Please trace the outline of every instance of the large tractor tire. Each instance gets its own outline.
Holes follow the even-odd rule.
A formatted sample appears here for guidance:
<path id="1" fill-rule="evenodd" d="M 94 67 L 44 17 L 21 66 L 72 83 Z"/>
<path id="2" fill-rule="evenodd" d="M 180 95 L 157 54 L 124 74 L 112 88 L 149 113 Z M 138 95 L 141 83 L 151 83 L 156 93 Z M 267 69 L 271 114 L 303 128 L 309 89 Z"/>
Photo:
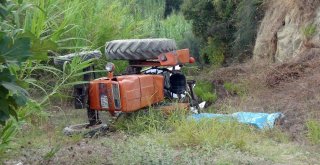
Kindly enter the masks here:
<path id="1" fill-rule="evenodd" d="M 106 43 L 106 54 L 110 59 L 117 60 L 141 60 L 156 59 L 161 53 L 165 53 L 176 50 L 176 44 L 174 40 L 162 38 L 157 38 L 159 39 L 138 39 L 120 40 L 116 40 L 109 42 Z"/>

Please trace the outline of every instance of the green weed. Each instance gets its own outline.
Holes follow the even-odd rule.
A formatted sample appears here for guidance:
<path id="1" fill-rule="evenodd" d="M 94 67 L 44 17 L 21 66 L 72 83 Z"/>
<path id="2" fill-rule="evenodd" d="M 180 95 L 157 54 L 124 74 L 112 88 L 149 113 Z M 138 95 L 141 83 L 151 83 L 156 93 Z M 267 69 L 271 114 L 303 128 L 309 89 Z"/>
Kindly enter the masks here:
<path id="1" fill-rule="evenodd" d="M 54 146 L 53 149 L 52 147 L 50 151 L 46 153 L 43 157 L 45 160 L 49 160 L 53 158 L 57 152 L 61 149 L 61 146 L 60 145 L 56 145 L 58 146 Z"/>
<path id="2" fill-rule="evenodd" d="M 225 82 L 224 85 L 224 87 L 230 94 L 235 95 L 235 94 L 241 96 L 245 95 L 246 94 L 246 90 L 244 86 L 240 84 L 237 84 L 229 82 Z"/>
<path id="3" fill-rule="evenodd" d="M 306 125 L 307 125 L 308 132 L 307 135 L 310 141 L 314 144 L 320 144 L 320 122 L 315 120 L 311 120 L 309 121 L 308 121 Z"/>
<path id="4" fill-rule="evenodd" d="M 204 101 L 215 102 L 217 100 L 217 96 L 216 93 L 213 93 L 213 89 L 212 85 L 208 82 L 202 81 L 203 82 L 199 81 L 198 80 L 197 84 L 194 89 L 196 95 L 202 99 Z"/>
<path id="5" fill-rule="evenodd" d="M 309 40 L 316 34 L 317 30 L 317 26 L 314 24 L 311 24 L 307 25 L 307 26 L 303 28 L 303 34 L 307 40 Z"/>

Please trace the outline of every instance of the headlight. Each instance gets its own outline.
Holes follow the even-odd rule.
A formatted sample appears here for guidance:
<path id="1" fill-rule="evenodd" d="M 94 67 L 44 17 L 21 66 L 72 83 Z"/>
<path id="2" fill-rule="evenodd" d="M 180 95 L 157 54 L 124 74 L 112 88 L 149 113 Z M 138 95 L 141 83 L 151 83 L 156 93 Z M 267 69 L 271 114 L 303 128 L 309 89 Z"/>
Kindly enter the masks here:
<path id="1" fill-rule="evenodd" d="M 113 72 L 115 69 L 115 65 L 113 63 L 109 62 L 108 62 L 105 67 L 105 69 L 109 72 Z"/>

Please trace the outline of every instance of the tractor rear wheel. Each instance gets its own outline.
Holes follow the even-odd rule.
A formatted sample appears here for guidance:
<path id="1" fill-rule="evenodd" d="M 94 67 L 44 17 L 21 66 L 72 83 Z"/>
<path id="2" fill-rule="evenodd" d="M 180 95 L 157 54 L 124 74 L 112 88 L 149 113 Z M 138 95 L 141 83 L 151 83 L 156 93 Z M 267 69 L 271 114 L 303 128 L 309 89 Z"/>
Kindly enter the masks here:
<path id="1" fill-rule="evenodd" d="M 105 49 L 106 54 L 110 59 L 117 60 L 141 60 L 156 59 L 161 53 L 165 53 L 176 50 L 176 44 L 174 40 L 170 39 L 163 38 L 160 38 L 156 39 L 137 39 L 121 40 L 117 40 L 111 41 L 106 43 L 106 47 Z"/>

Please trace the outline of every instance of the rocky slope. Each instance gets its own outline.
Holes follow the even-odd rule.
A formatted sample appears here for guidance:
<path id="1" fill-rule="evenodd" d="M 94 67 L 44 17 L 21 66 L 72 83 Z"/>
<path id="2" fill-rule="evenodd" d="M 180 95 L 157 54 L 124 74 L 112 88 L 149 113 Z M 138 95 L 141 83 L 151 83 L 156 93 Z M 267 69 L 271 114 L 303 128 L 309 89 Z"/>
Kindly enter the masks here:
<path id="1" fill-rule="evenodd" d="M 320 53 L 320 0 L 270 0 L 265 4 L 266 12 L 259 29 L 254 50 L 254 61 L 279 62 L 285 62 L 295 57 L 298 57 L 307 53 Z"/>

